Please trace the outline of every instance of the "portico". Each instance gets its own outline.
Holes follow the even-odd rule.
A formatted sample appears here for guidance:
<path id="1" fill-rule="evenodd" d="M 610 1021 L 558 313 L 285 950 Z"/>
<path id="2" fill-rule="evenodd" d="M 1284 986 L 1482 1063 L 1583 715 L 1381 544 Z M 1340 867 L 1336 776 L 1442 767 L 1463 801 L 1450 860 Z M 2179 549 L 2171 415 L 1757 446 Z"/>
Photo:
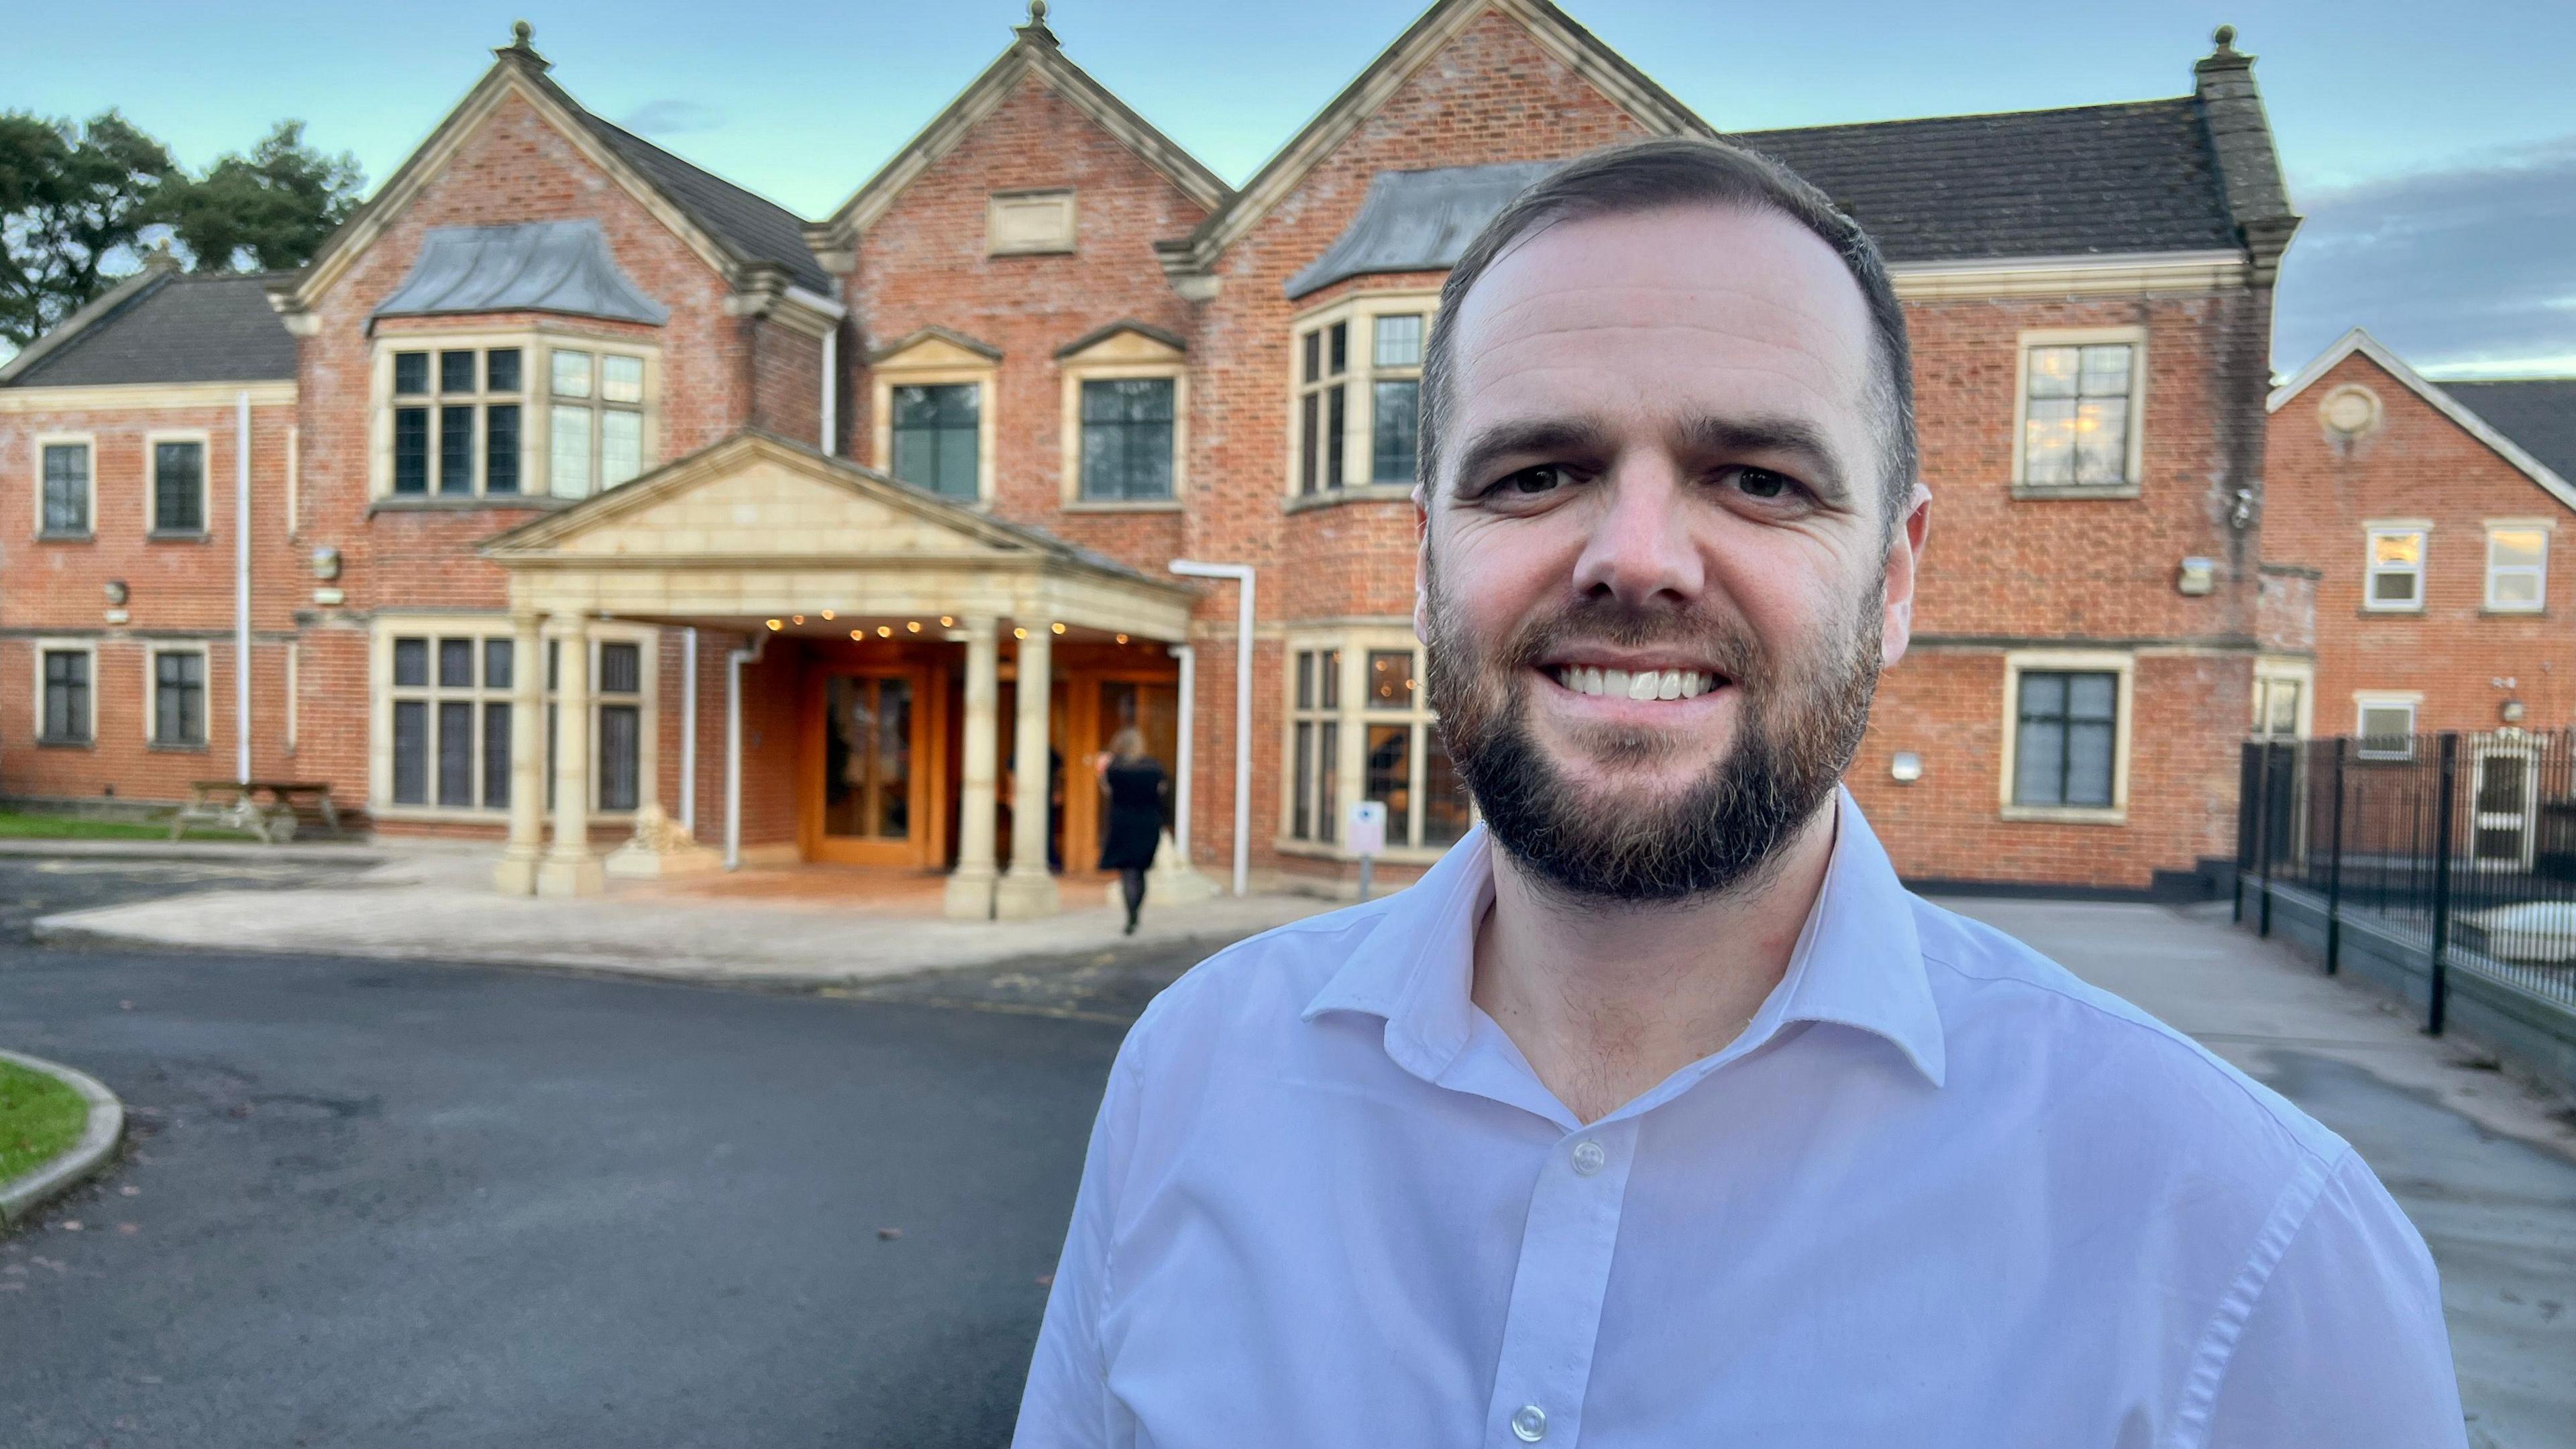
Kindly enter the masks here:
<path id="1" fill-rule="evenodd" d="M 697 712 L 728 784 L 715 821 L 731 861 L 743 858 L 748 794 L 763 802 L 774 836 L 758 848 L 807 860 L 946 872 L 946 913 L 965 920 L 1046 915 L 1059 907 L 1051 859 L 1086 866 L 1095 828 L 1086 758 L 1120 724 L 1171 720 L 1185 711 L 1168 645 L 1185 640 L 1194 591 L 772 435 L 747 432 L 487 542 L 481 554 L 508 570 L 516 657 L 511 704 L 509 837 L 495 882 L 505 894 L 581 895 L 603 887 L 590 818 L 598 799 L 595 631 L 602 621 L 682 627 L 742 641 Z M 634 819 L 660 819 L 660 769 L 634 770 Z M 665 716 L 687 712 L 664 690 Z"/>

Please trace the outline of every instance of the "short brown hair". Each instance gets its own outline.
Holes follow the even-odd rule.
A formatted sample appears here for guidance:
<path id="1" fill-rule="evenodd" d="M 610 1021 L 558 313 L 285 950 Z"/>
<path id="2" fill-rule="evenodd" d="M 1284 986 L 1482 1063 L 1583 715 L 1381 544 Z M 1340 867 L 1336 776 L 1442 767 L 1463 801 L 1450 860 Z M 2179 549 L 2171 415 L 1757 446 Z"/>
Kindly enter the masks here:
<path id="1" fill-rule="evenodd" d="M 1917 457 L 1909 340 L 1903 312 L 1879 252 L 1867 233 L 1813 186 L 1771 158 L 1719 140 L 1657 138 L 1614 145 L 1574 159 L 1544 176 L 1502 209 L 1470 243 L 1448 275 L 1421 369 L 1418 476 L 1436 483 L 1457 364 L 1449 319 L 1454 317 L 1477 281 L 1515 242 L 1556 223 L 1698 205 L 1727 206 L 1772 211 L 1795 221 L 1833 248 L 1864 295 L 1873 327 L 1877 368 L 1874 390 L 1881 415 L 1881 469 L 1890 527 L 1900 516 L 1916 475 Z"/>

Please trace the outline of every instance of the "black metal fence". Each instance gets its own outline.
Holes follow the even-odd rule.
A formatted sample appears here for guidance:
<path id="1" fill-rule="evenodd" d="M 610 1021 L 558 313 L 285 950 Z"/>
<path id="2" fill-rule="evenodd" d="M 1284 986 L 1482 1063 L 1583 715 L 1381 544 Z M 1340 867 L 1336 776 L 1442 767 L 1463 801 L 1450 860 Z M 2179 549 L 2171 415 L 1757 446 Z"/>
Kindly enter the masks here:
<path id="1" fill-rule="evenodd" d="M 2482 732 L 2249 742 L 2244 748 L 2238 829 L 2238 918 L 2247 910 L 2245 879 L 2257 881 L 2258 927 L 2269 934 L 2273 883 L 2298 886 L 2326 899 L 2326 971 L 2338 969 L 2344 919 L 2363 918 L 2428 950 L 2431 975 L 2428 1031 L 2442 1031 L 2451 970 L 2477 971 L 2576 1014 L 2576 733 Z"/>

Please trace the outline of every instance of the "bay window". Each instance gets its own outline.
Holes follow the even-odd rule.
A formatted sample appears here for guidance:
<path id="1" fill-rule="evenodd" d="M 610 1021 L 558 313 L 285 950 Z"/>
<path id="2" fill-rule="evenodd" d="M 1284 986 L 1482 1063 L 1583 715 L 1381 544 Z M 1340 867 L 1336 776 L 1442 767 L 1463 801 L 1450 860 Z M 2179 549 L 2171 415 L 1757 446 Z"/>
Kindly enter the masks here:
<path id="1" fill-rule="evenodd" d="M 1294 393 L 1290 431 L 1290 494 L 1301 499 L 1329 499 L 1355 488 L 1409 489 L 1415 481 L 1418 460 L 1420 371 L 1436 298 L 1428 294 L 1354 297 L 1300 321 L 1293 335 L 1291 354 Z"/>
<path id="2" fill-rule="evenodd" d="M 378 621 L 379 701 L 375 805 L 392 814 L 497 821 L 506 817 L 513 788 L 513 719 L 518 671 L 532 666 L 545 670 L 546 804 L 552 805 L 554 699 L 560 644 L 550 639 L 542 661 L 522 660 L 506 617 L 393 618 Z M 648 627 L 594 624 L 592 729 L 594 809 L 614 813 L 637 809 L 644 770 L 649 769 L 653 688 L 649 669 L 658 637 Z"/>
<path id="3" fill-rule="evenodd" d="M 376 375 L 379 425 L 374 462 L 375 497 L 396 502 L 458 503 L 540 496 L 577 499 L 627 481 L 652 465 L 657 369 L 650 347 L 540 331 L 470 335 L 400 335 L 379 339 Z"/>
<path id="4" fill-rule="evenodd" d="M 1287 843 L 1337 847 L 1342 820 L 1351 806 L 1366 799 L 1386 806 L 1388 850 L 1438 852 L 1462 837 L 1473 822 L 1472 802 L 1453 765 L 1422 685 L 1423 648 L 1402 631 L 1365 631 L 1338 641 L 1316 641 L 1289 651 L 1288 788 L 1282 822 Z"/>

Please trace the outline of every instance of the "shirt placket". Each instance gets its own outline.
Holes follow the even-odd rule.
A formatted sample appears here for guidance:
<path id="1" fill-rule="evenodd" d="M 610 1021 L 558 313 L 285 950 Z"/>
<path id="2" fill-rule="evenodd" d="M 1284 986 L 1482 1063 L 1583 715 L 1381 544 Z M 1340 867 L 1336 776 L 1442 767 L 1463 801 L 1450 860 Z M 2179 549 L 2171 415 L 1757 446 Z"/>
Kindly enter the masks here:
<path id="1" fill-rule="evenodd" d="M 1639 1126 L 1634 1117 L 1596 1124 L 1567 1135 L 1551 1148 L 1531 1195 L 1483 1442 L 1504 1449 L 1533 1444 L 1569 1449 L 1580 1443 L 1582 1414 Z"/>

